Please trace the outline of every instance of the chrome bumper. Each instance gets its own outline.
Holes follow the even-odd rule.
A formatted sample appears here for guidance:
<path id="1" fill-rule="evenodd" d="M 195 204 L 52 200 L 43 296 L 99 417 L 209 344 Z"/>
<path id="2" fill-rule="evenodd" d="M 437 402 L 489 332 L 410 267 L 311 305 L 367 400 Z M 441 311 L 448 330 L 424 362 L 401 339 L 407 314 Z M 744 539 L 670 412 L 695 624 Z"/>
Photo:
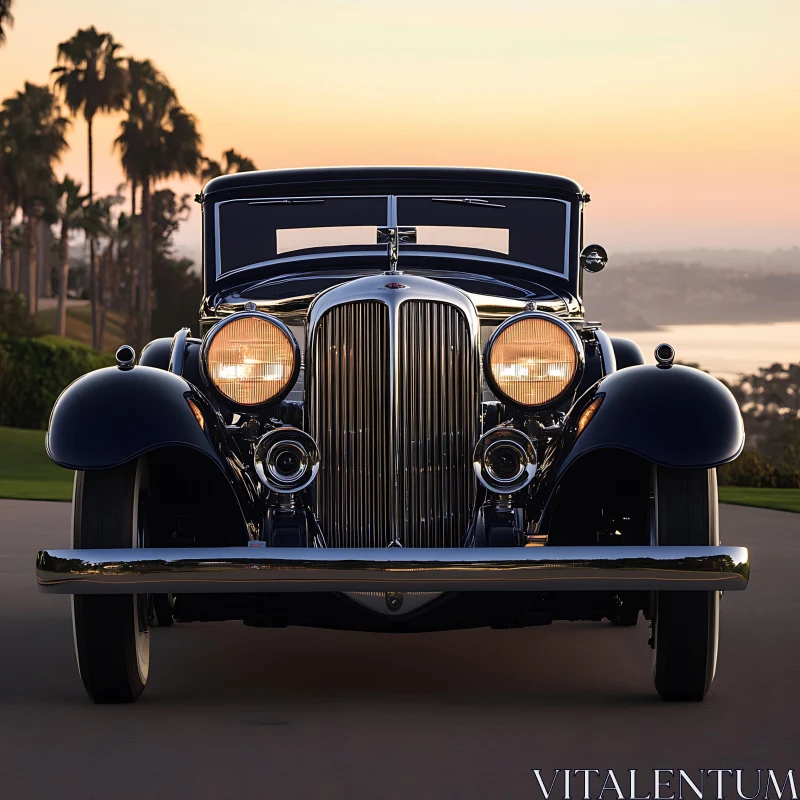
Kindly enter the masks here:
<path id="1" fill-rule="evenodd" d="M 414 549 L 313 549 L 228 547 L 214 548 L 158 548 L 134 550 L 42 550 L 37 557 L 37 580 L 41 591 L 66 594 L 259 592 L 444 591 L 745 590 L 749 577 L 749 556 L 746 548 L 714 546 L 706 547 L 544 547 L 516 548 Z"/>

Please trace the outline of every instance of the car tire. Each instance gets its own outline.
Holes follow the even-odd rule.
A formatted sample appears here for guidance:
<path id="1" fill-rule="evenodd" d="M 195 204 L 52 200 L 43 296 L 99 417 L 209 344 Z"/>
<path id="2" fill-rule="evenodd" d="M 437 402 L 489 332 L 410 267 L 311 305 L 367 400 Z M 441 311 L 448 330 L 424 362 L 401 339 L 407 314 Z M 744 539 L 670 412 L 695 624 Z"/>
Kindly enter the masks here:
<path id="1" fill-rule="evenodd" d="M 655 688 L 662 699 L 668 701 L 702 701 L 710 687 L 715 675 L 719 633 L 719 607 L 720 593 L 715 591 L 667 591 L 654 593 L 653 638 L 654 656 L 653 671 Z M 691 470 L 671 469 L 659 466 L 655 468 L 654 499 L 656 541 L 659 545 L 680 546 L 706 546 L 719 544 L 716 470 L 697 469 Z"/>
<path id="2" fill-rule="evenodd" d="M 80 675 L 87 692 L 95 703 L 131 703 L 140 696 L 146 684 L 149 671 L 149 620 L 147 595 L 90 595 L 73 595 L 73 626 L 75 647 Z M 148 488 L 146 461 L 142 457 L 117 468 L 76 473 L 73 502 L 73 548 L 78 549 L 127 549 L 144 546 L 146 542 L 147 518 L 146 511 Z"/>
<path id="3" fill-rule="evenodd" d="M 159 627 L 168 627 L 173 625 L 174 621 L 174 606 L 175 602 L 174 595 L 170 594 L 154 594 L 152 598 L 154 618 Z"/>

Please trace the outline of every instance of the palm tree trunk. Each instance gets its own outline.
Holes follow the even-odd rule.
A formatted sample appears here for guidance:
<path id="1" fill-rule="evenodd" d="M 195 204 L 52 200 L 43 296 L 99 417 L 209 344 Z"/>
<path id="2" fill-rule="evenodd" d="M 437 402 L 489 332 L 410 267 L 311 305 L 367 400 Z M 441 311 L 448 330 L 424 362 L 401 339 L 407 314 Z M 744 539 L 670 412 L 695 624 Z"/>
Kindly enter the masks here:
<path id="1" fill-rule="evenodd" d="M 102 302 L 99 314 L 98 337 L 98 345 L 97 349 L 102 350 L 105 328 L 110 300 L 108 294 L 109 274 L 110 270 L 109 255 L 113 245 L 110 242 L 100 261 L 99 295 L 102 299 Z"/>
<path id="2" fill-rule="evenodd" d="M 61 233 L 59 243 L 59 262 L 58 285 L 58 305 L 54 331 L 57 336 L 66 337 L 66 305 L 69 270 L 68 247 L 68 226 L 62 221 Z"/>
<path id="3" fill-rule="evenodd" d="M 146 176 L 142 183 L 142 268 L 140 278 L 141 290 L 139 320 L 139 347 L 143 347 L 150 339 L 152 312 L 152 269 L 153 265 L 152 252 L 152 219 L 150 178 Z"/>
<path id="4" fill-rule="evenodd" d="M 20 248 L 15 248 L 12 254 L 13 261 L 12 268 L 12 291 L 16 294 L 21 294 L 22 284 L 21 272 L 22 273 L 21 255 Z"/>
<path id="5" fill-rule="evenodd" d="M 37 238 L 37 313 L 38 311 L 38 302 L 39 298 L 44 297 L 53 298 L 52 281 L 52 276 L 50 266 L 50 252 L 49 247 L 51 239 L 49 226 L 42 219 L 38 219 L 36 232 Z"/>
<path id="6" fill-rule="evenodd" d="M 35 316 L 37 308 L 37 286 L 38 270 L 37 247 L 37 221 L 35 217 L 29 216 L 27 220 L 27 237 L 28 241 L 27 256 L 27 276 L 28 280 L 27 291 L 27 299 L 28 311 L 31 316 Z"/>
<path id="7" fill-rule="evenodd" d="M 135 246 L 136 231 L 131 230 L 131 239 L 128 254 L 127 277 L 126 284 L 128 293 L 127 302 L 126 337 L 127 341 L 138 343 L 138 337 L 136 321 L 137 317 L 140 277 L 140 267 L 138 250 Z"/>
<path id="8" fill-rule="evenodd" d="M 126 336 L 127 341 L 138 343 L 138 338 L 136 320 L 140 268 L 136 243 L 136 203 L 137 181 L 131 179 L 131 222 L 130 226 L 126 270 L 127 305 Z"/>
<path id="9" fill-rule="evenodd" d="M 92 334 L 92 345 L 94 349 L 99 349 L 99 328 L 98 307 L 100 300 L 98 289 L 98 273 L 96 247 L 95 239 L 92 235 L 89 240 L 90 254 L 90 291 Z M 89 203 L 93 203 L 93 116 L 87 117 L 88 153 L 88 196 Z"/>
<path id="10" fill-rule="evenodd" d="M 90 288 L 92 327 L 92 347 L 97 350 L 101 349 L 100 340 L 99 320 L 101 300 L 100 285 L 100 280 L 97 254 L 93 240 L 91 240 L 90 257 L 91 261 L 90 270 L 90 280 L 91 284 Z"/>
<path id="11" fill-rule="evenodd" d="M 11 249 L 11 216 L 9 207 L 4 204 L 0 200 L 0 228 L 0 246 L 1 252 L 0 256 L 2 259 L 0 273 L 0 288 L 10 291 L 13 289 L 12 280 L 12 261 L 13 257 Z"/>

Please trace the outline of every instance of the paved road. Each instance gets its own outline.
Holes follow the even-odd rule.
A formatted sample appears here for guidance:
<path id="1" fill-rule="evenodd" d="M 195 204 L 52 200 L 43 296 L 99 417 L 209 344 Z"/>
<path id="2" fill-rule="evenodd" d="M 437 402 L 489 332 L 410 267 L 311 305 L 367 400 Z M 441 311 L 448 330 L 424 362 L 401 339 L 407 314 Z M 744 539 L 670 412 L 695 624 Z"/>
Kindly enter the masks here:
<path id="1" fill-rule="evenodd" d="M 64 546 L 68 536 L 68 505 L 0 500 L 0 798 L 294 798 L 542 798 L 530 769 L 572 768 L 627 769 L 771 768 L 800 770 L 800 516 L 746 508 L 722 507 L 723 540 L 752 548 L 753 576 L 749 590 L 724 597 L 720 670 L 712 692 L 703 705 L 666 705 L 657 700 L 651 687 L 647 628 L 617 629 L 604 624 L 557 624 L 546 628 L 394 636 L 292 629 L 260 631 L 234 623 L 188 624 L 153 631 L 151 681 L 141 702 L 131 707 L 94 707 L 85 696 L 74 664 L 68 598 L 38 595 L 33 581 L 33 555 L 36 548 Z"/>

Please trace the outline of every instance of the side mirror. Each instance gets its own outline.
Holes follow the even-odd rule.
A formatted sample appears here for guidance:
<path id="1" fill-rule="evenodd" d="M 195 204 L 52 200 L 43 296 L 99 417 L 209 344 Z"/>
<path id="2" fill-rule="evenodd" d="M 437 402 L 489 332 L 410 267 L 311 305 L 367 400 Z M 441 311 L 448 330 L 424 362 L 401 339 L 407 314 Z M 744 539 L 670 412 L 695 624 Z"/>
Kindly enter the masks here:
<path id="1" fill-rule="evenodd" d="M 608 260 L 608 255 L 606 251 L 602 246 L 595 244 L 590 244 L 583 248 L 580 257 L 580 265 L 587 271 L 591 273 L 597 273 L 604 269 Z"/>

